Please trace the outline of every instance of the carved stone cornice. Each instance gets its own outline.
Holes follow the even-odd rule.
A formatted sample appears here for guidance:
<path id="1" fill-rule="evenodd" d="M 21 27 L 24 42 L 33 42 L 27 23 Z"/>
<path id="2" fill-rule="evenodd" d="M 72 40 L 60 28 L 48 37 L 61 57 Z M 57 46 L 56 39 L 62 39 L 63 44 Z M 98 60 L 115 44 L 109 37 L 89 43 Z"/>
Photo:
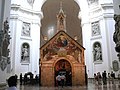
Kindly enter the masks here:
<path id="1" fill-rule="evenodd" d="M 42 18 L 43 18 L 43 14 L 42 11 L 35 11 L 32 9 L 28 9 L 16 4 L 12 4 L 11 6 L 11 10 L 16 11 L 20 11 L 24 13 L 33 15 L 37 15 Z"/>
<path id="2" fill-rule="evenodd" d="M 104 3 L 106 4 L 101 4 L 101 7 L 104 9 L 112 9 L 113 7 L 113 3 L 106 3 L 108 4 Z"/>
<path id="3" fill-rule="evenodd" d="M 114 11 L 113 10 L 113 3 L 104 3 L 106 4 L 101 4 L 94 6 L 90 7 L 90 13 L 89 11 L 90 15 L 90 16 L 94 17 L 94 16 L 98 15 L 96 16 L 101 15 L 105 18 L 113 18 Z"/>
<path id="4" fill-rule="evenodd" d="M 91 18 L 98 17 L 102 15 L 102 9 L 99 7 L 94 7 L 96 8 L 91 9 L 89 13 L 90 17 Z"/>

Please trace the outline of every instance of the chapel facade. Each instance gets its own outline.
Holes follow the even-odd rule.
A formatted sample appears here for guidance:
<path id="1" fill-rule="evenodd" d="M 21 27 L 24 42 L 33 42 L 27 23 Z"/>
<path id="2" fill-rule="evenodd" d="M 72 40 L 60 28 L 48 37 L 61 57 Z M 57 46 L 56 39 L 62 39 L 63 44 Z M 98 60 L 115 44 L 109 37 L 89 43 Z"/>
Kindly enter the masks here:
<path id="1" fill-rule="evenodd" d="M 85 76 L 86 72 L 85 67 L 84 52 L 85 48 L 78 43 L 72 38 L 67 34 L 66 29 L 66 16 L 63 11 L 61 6 L 58 16 L 57 14 L 57 33 L 48 41 L 40 48 L 40 57 L 41 55 L 40 63 L 41 67 L 40 65 L 41 85 L 44 86 L 56 86 L 57 84 L 56 80 L 56 76 L 59 75 L 64 74 L 66 78 L 65 86 L 66 85 L 72 86 L 77 85 L 85 85 Z"/>

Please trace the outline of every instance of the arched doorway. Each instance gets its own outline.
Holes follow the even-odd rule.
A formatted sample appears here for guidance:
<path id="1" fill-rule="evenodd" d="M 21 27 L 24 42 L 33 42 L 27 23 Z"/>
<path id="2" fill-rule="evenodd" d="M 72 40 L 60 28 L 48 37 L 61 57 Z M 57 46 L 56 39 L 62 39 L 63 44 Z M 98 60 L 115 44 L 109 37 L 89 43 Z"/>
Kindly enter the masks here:
<path id="1" fill-rule="evenodd" d="M 54 76 L 55 80 L 54 78 L 55 82 L 55 86 L 57 86 L 56 77 L 57 75 L 61 75 L 64 74 L 66 78 L 65 85 L 66 86 L 71 86 L 72 84 L 72 69 L 71 65 L 67 60 L 63 59 L 60 60 L 56 63 L 54 69 L 55 67 L 55 76 L 54 74 L 55 78 Z"/>

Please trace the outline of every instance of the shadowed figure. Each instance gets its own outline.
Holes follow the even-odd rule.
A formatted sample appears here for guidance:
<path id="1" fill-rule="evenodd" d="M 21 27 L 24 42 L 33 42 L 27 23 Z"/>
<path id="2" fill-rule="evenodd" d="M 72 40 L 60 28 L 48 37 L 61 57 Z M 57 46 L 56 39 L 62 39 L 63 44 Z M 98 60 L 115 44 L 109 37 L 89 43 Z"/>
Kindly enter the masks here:
<path id="1" fill-rule="evenodd" d="M 17 84 L 17 80 L 16 76 L 11 76 L 8 80 L 8 86 L 10 86 L 6 89 L 9 90 L 19 90 L 16 88 Z"/>

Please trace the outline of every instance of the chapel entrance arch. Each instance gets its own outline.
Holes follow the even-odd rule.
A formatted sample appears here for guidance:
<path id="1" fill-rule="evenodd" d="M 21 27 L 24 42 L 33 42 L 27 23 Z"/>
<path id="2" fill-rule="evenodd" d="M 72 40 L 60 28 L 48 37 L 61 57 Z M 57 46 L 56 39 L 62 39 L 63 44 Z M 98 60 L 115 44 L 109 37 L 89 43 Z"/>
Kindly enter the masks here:
<path id="1" fill-rule="evenodd" d="M 57 86 L 56 77 L 58 75 L 64 74 L 66 78 L 66 80 L 65 85 L 68 86 L 72 86 L 72 69 L 71 65 L 68 61 L 64 59 L 61 59 L 57 62 L 56 63 L 54 68 L 55 72 L 55 76 L 54 74 L 55 78 L 54 76 L 55 80 L 55 86 Z"/>

